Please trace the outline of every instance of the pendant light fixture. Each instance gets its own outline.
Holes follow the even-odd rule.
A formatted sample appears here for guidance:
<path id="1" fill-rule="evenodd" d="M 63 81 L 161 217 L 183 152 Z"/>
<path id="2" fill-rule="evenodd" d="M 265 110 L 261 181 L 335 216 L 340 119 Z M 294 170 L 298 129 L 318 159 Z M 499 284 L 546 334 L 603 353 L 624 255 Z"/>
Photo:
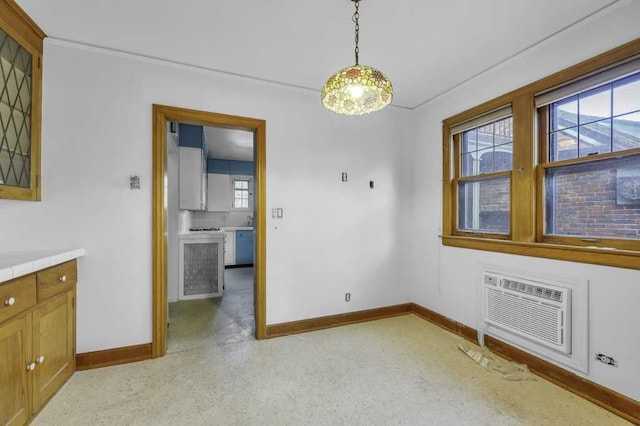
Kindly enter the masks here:
<path id="1" fill-rule="evenodd" d="M 359 4 L 360 0 L 349 0 L 355 2 L 355 12 L 352 17 L 355 27 L 355 65 L 342 69 L 328 79 L 322 90 L 321 97 L 323 105 L 327 110 L 346 115 L 360 115 L 380 110 L 386 107 L 391 102 L 393 95 L 393 90 L 391 82 L 383 73 L 372 67 L 359 64 Z"/>

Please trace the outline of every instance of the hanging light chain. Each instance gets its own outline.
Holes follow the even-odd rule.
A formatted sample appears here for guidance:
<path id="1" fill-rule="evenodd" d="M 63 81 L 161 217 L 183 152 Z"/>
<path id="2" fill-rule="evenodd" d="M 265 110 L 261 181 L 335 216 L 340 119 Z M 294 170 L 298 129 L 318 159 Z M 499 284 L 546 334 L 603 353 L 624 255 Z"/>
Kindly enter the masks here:
<path id="1" fill-rule="evenodd" d="M 375 68 L 364 65 L 359 65 L 359 4 L 360 0 L 349 0 L 355 3 L 355 11 L 352 16 L 352 21 L 355 26 L 355 65 L 340 70 L 331 76 L 322 88 L 321 96 L 322 104 L 327 110 L 346 115 L 360 115 L 381 110 L 391 103 L 393 96 L 393 88 L 391 83 L 385 75 Z"/>
<path id="2" fill-rule="evenodd" d="M 355 24 L 355 64 L 358 65 L 359 63 L 359 1 L 361 0 L 352 0 L 355 4 L 355 11 L 352 17 L 352 20 Z"/>

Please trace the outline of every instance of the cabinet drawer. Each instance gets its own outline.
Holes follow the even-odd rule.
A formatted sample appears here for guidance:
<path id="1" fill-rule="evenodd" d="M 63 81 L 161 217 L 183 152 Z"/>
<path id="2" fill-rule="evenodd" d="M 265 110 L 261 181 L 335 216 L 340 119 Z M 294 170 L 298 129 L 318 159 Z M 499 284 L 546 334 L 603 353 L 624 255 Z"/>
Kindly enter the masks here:
<path id="1" fill-rule="evenodd" d="M 31 274 L 2 284 L 0 284 L 0 322 L 5 320 L 27 309 L 36 304 L 36 281 L 35 274 Z"/>
<path id="2" fill-rule="evenodd" d="M 49 298 L 57 294 L 70 290 L 77 281 L 76 259 L 68 262 L 37 272 L 37 288 L 38 302 Z"/>

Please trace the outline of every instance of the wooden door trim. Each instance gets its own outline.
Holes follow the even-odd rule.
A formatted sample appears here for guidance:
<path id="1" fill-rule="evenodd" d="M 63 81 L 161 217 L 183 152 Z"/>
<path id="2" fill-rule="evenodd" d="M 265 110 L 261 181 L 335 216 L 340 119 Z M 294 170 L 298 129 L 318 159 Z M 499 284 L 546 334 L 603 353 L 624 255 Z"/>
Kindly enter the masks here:
<path id="1" fill-rule="evenodd" d="M 153 198 L 152 205 L 152 331 L 152 358 L 164 356 L 166 351 L 167 300 L 167 213 L 165 205 L 164 185 L 167 167 L 166 122 L 173 121 L 188 124 L 254 131 L 255 146 L 255 186 L 257 196 L 255 200 L 256 217 L 254 222 L 256 231 L 255 246 L 256 257 L 254 263 L 255 335 L 257 339 L 267 338 L 266 325 L 266 121 L 258 119 L 153 104 L 153 139 L 152 156 L 153 162 L 152 187 Z"/>

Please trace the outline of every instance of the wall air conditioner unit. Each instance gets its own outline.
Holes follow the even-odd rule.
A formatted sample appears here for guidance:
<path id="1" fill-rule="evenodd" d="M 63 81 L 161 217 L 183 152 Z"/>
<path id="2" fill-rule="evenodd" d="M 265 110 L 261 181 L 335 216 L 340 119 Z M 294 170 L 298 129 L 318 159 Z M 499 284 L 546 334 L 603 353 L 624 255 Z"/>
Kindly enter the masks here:
<path id="1" fill-rule="evenodd" d="M 484 318 L 484 322 L 503 330 L 564 354 L 572 354 L 572 336 L 571 289 L 550 284 L 533 281 L 490 272 L 484 272 L 482 284 Z"/>

